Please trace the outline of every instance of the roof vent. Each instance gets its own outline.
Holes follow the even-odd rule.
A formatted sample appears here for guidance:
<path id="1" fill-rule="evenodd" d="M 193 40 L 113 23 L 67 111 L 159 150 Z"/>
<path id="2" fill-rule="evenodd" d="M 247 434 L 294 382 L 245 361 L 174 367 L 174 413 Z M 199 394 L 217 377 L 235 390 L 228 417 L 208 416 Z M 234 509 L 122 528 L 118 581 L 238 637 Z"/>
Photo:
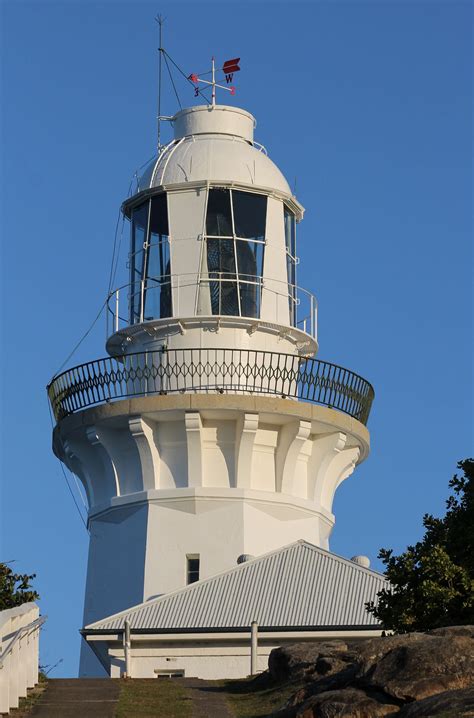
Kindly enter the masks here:
<path id="1" fill-rule="evenodd" d="M 237 564 L 239 565 L 243 563 L 247 562 L 255 558 L 253 555 L 247 554 L 241 554 L 237 559 Z"/>
<path id="2" fill-rule="evenodd" d="M 351 558 L 351 561 L 360 566 L 365 568 L 369 568 L 370 566 L 370 560 L 367 556 L 361 555 L 356 555 Z"/>

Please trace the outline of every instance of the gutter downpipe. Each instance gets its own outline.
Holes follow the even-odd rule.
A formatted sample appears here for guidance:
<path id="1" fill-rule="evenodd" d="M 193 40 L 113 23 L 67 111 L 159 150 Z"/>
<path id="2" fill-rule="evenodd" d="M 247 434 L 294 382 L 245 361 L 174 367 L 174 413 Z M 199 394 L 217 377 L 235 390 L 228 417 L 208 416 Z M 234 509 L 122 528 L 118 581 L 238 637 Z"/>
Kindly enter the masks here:
<path id="1" fill-rule="evenodd" d="M 258 643 L 258 624 L 256 621 L 252 621 L 251 626 L 251 660 L 250 673 L 252 676 L 257 674 Z"/>
<path id="2" fill-rule="evenodd" d="M 126 619 L 123 635 L 124 654 L 125 660 L 125 677 L 130 679 L 131 675 L 131 645 L 130 622 Z"/>

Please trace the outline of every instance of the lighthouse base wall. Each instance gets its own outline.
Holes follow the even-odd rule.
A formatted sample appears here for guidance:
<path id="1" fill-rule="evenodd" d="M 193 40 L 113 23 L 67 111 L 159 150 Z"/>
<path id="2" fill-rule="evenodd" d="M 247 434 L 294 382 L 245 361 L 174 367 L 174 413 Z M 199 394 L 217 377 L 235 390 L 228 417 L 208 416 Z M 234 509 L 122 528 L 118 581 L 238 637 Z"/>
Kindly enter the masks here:
<path id="1" fill-rule="evenodd" d="M 242 554 L 257 556 L 301 539 L 326 548 L 333 521 L 302 502 L 296 502 L 290 497 L 283 497 L 276 501 L 262 492 L 234 490 L 223 491 L 196 489 L 184 489 L 179 492 L 147 492 L 147 496 L 137 495 L 136 500 L 104 511 L 90 521 L 91 536 L 84 613 L 84 625 L 183 587 L 187 584 L 187 557 L 200 557 L 199 579 L 205 579 L 234 567 Z M 103 674 L 103 669 L 88 645 L 84 643 L 81 653 L 80 673 L 83 677 Z"/>

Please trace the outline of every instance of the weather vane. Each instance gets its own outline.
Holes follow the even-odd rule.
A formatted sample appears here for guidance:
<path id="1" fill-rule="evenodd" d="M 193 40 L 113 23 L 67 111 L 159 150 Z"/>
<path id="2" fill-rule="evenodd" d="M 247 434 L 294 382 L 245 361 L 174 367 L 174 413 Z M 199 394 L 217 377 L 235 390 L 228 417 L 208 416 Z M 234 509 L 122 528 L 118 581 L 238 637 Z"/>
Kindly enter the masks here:
<path id="1" fill-rule="evenodd" d="M 241 70 L 239 64 L 240 58 L 236 58 L 225 61 L 222 67 L 217 69 L 217 72 L 223 72 L 227 85 L 220 84 L 216 82 L 216 75 L 215 58 L 212 56 L 212 68 L 210 71 L 198 74 L 192 73 L 188 78 L 195 84 L 195 96 L 200 95 L 200 88 L 199 83 L 211 86 L 212 88 L 212 105 L 215 106 L 216 102 L 216 88 L 229 91 L 231 95 L 235 95 L 236 88 L 230 84 L 233 79 L 234 73 Z M 202 78 L 206 75 L 211 75 L 212 79 L 210 81 Z"/>

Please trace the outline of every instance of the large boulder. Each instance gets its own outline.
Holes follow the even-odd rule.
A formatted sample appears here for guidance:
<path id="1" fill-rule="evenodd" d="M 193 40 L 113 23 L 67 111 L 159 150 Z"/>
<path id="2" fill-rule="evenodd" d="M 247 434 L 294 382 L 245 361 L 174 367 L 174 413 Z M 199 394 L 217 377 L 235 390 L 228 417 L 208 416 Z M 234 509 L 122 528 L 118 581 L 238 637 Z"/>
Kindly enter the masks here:
<path id="1" fill-rule="evenodd" d="M 419 700 L 445 691 L 470 687 L 474 682 L 474 641 L 467 636 L 448 633 L 444 635 L 422 634 L 410 634 L 379 639 L 380 648 L 373 646 L 374 640 L 370 641 L 360 649 L 359 668 L 356 675 L 356 684 L 380 690 L 391 697 L 405 702 Z"/>
<path id="2" fill-rule="evenodd" d="M 289 680 L 302 680 L 317 673 L 322 675 L 339 671 L 345 666 L 350 659 L 347 642 L 339 640 L 324 642 L 305 642 L 292 644 L 272 650 L 269 657 L 269 674 L 275 681 L 282 682 Z"/>
<path id="3" fill-rule="evenodd" d="M 450 691 L 431 696 L 420 701 L 412 702 L 401 708 L 398 714 L 399 718 L 434 718 L 438 716 L 440 718 L 472 718 L 474 715 L 474 687 Z"/>
<path id="4" fill-rule="evenodd" d="M 416 633 L 357 641 L 331 641 L 294 644 L 274 650 L 269 656 L 269 672 L 272 682 L 294 682 L 300 686 L 277 715 L 294 718 L 375 718 L 393 714 L 405 718 L 436 716 L 444 717 L 474 716 L 472 705 L 474 701 L 474 626 L 459 626 L 436 629 L 425 633 Z M 450 696 L 454 704 L 451 709 Z"/>
<path id="5" fill-rule="evenodd" d="M 399 706 L 387 702 L 381 695 L 379 700 L 358 689 L 353 688 L 334 691 L 328 691 L 312 697 L 303 704 L 296 713 L 296 718 L 382 718 L 399 711 Z"/>
<path id="6" fill-rule="evenodd" d="M 428 630 L 426 635 L 453 636 L 462 636 L 469 637 L 474 639 L 474 626 L 470 625 L 464 625 L 460 626 L 451 626 Z"/>

